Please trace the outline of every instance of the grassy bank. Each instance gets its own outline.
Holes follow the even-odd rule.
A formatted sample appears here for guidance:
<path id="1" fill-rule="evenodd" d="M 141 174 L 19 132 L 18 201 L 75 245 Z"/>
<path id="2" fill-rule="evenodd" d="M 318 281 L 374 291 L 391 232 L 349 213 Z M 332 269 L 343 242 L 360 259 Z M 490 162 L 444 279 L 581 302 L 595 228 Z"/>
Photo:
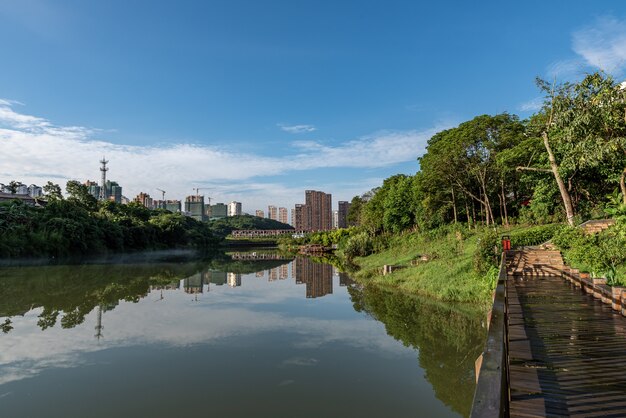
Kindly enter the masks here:
<path id="1" fill-rule="evenodd" d="M 466 237 L 452 233 L 437 237 L 431 237 L 415 233 L 408 233 L 391 238 L 387 249 L 365 257 L 358 257 L 353 261 L 360 267 L 354 276 L 356 280 L 371 283 L 385 287 L 393 287 L 411 293 L 424 295 L 447 301 L 471 302 L 488 305 L 495 281 L 494 273 L 482 274 L 474 270 L 474 256 L 477 246 L 477 233 Z M 402 268 L 387 275 L 382 275 L 381 269 L 384 264 L 401 266 Z M 422 261 L 421 257 L 428 258 L 428 261 Z"/>
<path id="2" fill-rule="evenodd" d="M 354 278 L 363 283 L 370 283 L 389 288 L 395 288 L 405 292 L 427 296 L 438 300 L 471 303 L 486 307 L 491 304 L 491 296 L 496 283 L 499 246 L 501 235 L 510 235 L 514 245 L 528 245 L 537 244 L 550 238 L 558 226 L 554 225 L 536 227 L 518 226 L 506 229 L 501 227 L 497 232 L 490 229 L 475 232 L 464 230 L 450 231 L 421 234 L 415 232 L 392 236 L 388 241 L 386 248 L 364 257 L 356 257 L 353 261 L 359 268 L 354 274 Z M 386 275 L 382 275 L 382 265 L 390 265 L 401 266 L 398 270 Z"/>

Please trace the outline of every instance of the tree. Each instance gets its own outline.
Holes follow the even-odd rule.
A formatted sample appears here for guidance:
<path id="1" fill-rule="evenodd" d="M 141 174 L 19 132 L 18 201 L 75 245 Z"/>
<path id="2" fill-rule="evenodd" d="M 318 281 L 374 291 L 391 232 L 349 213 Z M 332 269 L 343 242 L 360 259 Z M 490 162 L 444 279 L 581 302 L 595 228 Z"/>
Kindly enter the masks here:
<path id="1" fill-rule="evenodd" d="M 346 218 L 347 218 L 347 222 L 349 226 L 359 226 L 361 223 L 361 214 L 365 201 L 359 196 L 354 196 L 351 201 L 349 209 Z"/>
<path id="2" fill-rule="evenodd" d="M 75 180 L 71 180 L 66 183 L 66 190 L 69 196 L 68 200 L 78 203 L 86 209 L 91 211 L 95 211 L 97 207 L 97 202 L 96 198 L 89 193 L 89 189 L 86 185 L 82 184 Z"/>
<path id="3" fill-rule="evenodd" d="M 448 191 L 446 199 L 451 203 L 453 213 L 457 213 L 457 198 L 455 191 L 462 193 L 471 201 L 478 203 L 488 225 L 495 223 L 494 202 L 497 198 L 502 203 L 501 195 L 506 195 L 505 185 L 502 180 L 503 176 L 497 163 L 499 153 L 520 143 L 523 139 L 524 127 L 517 116 L 504 113 L 496 116 L 483 115 L 461 124 L 457 127 L 437 133 L 429 140 L 426 154 L 419 159 L 421 170 L 424 174 L 424 182 L 438 184 L 438 188 Z M 468 206 L 465 212 L 470 212 Z"/>
<path id="4" fill-rule="evenodd" d="M 598 72 L 586 76 L 580 83 L 551 84 L 538 78 L 537 85 L 545 93 L 546 97 L 542 115 L 545 123 L 540 133 L 552 173 L 558 186 L 569 225 L 574 226 L 575 211 L 571 193 L 572 187 L 565 184 L 564 174 L 574 175 L 579 170 L 595 168 L 612 160 L 623 160 L 622 170 L 617 177 L 622 191 L 624 202 L 626 202 L 626 134 L 625 92 L 608 76 Z"/>
<path id="5" fill-rule="evenodd" d="M 44 194 L 47 199 L 50 200 L 62 200 L 63 198 L 60 186 L 49 181 L 43 187 Z"/>
<path id="6" fill-rule="evenodd" d="M 16 194 L 19 187 L 23 185 L 21 182 L 12 180 L 7 186 L 7 188 L 11 194 Z"/>

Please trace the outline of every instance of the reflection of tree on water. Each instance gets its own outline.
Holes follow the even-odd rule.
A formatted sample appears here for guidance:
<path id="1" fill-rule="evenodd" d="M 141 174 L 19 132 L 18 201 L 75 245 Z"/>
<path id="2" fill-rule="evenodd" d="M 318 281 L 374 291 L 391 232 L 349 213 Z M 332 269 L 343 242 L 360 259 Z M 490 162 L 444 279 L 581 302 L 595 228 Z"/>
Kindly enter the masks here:
<path id="1" fill-rule="evenodd" d="M 98 306 L 102 314 L 115 308 L 120 301 L 137 302 L 155 288 L 164 288 L 177 287 L 181 277 L 192 275 L 197 266 L 192 264 L 185 265 L 100 265 L 25 267 L 9 269 L 3 269 L 0 273 L 3 278 L 0 282 L 0 317 L 10 317 L 22 315 L 35 308 L 42 307 L 42 311 L 38 318 L 38 326 L 43 330 L 53 327 L 59 322 L 63 328 L 72 328 L 84 322 L 86 316 Z M 3 331 L 11 331 L 6 326 Z"/>
<path id="2" fill-rule="evenodd" d="M 160 301 L 164 299 L 162 291 L 181 288 L 196 299 L 199 295 L 209 291 L 211 285 L 219 286 L 227 284 L 233 287 L 242 286 L 242 273 L 255 273 L 260 270 L 269 269 L 279 279 L 287 279 L 289 274 L 288 260 L 232 261 L 217 259 L 198 263 L 124 264 L 21 267 L 0 269 L 0 319 L 0 330 L 5 333 L 11 332 L 14 325 L 10 317 L 21 316 L 35 308 L 42 307 L 37 324 L 43 330 L 53 327 L 58 323 L 64 328 L 72 328 L 84 322 L 86 316 L 96 308 L 96 339 L 103 336 L 103 315 L 117 306 L 121 300 L 136 303 L 154 290 L 161 290 Z M 296 282 L 306 284 L 306 298 L 320 297 L 332 293 L 332 266 L 318 263 L 305 258 L 299 258 L 297 266 L 292 267 Z"/>
<path id="3" fill-rule="evenodd" d="M 373 286 L 366 286 L 365 288 L 347 287 L 356 311 L 364 311 L 384 324 L 388 334 L 405 345 L 419 350 L 419 364 L 426 372 L 426 377 L 432 385 L 437 397 L 457 412 L 467 416 L 470 410 L 475 386 L 474 361 L 480 355 L 487 332 L 481 326 L 482 312 L 464 312 L 457 310 L 452 306 L 394 292 L 385 291 Z"/>

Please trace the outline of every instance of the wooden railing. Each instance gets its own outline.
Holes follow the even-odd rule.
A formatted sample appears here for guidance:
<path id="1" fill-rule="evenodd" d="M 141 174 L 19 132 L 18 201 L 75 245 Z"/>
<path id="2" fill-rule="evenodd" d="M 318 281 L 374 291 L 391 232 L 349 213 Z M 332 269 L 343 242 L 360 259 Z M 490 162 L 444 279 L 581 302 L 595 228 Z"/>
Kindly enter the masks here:
<path id="1" fill-rule="evenodd" d="M 508 351 L 507 307 L 506 284 L 507 280 L 506 263 L 506 251 L 501 258 L 498 280 L 489 325 L 488 335 L 482 357 L 471 413 L 471 418 L 485 418 L 508 417 L 510 395 L 509 390 Z"/>

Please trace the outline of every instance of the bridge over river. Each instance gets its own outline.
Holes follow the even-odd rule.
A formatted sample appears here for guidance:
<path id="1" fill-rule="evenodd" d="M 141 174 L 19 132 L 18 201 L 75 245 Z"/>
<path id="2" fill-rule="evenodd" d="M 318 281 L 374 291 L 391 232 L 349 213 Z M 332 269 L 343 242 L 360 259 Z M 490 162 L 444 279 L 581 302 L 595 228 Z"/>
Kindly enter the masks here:
<path id="1" fill-rule="evenodd" d="M 607 286 L 602 279 L 594 279 L 564 265 L 560 252 L 538 248 L 528 248 L 518 251 L 508 251 L 503 254 L 498 284 L 491 314 L 489 334 L 483 355 L 471 417 L 556 417 L 567 416 L 588 417 L 595 416 L 626 417 L 626 317 L 626 293 L 623 289 Z"/>

